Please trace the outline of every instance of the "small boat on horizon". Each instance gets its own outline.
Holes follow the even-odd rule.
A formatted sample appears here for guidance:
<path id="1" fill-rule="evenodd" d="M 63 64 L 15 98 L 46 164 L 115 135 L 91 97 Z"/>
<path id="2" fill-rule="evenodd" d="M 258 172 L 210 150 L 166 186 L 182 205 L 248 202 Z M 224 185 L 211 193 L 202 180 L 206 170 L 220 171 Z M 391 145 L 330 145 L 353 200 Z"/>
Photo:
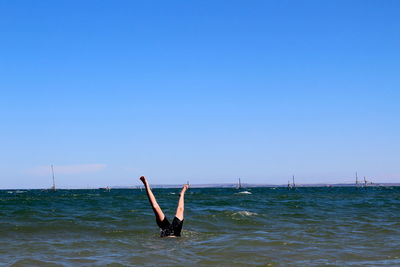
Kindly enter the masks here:
<path id="1" fill-rule="evenodd" d="M 241 179 L 239 177 L 238 179 L 238 183 L 236 189 L 242 189 Z"/>
<path id="2" fill-rule="evenodd" d="M 53 191 L 56 191 L 55 181 L 54 170 L 53 165 L 51 165 L 52 175 L 53 184 L 51 188 L 49 188 Z"/>
<path id="3" fill-rule="evenodd" d="M 294 174 L 292 177 L 292 183 L 291 185 L 289 179 L 288 182 L 287 188 L 288 190 L 295 189 L 296 189 L 295 181 Z"/>
<path id="4" fill-rule="evenodd" d="M 107 187 L 101 187 L 97 189 L 102 190 L 104 190 L 108 192 L 112 190 L 111 189 L 108 185 Z"/>

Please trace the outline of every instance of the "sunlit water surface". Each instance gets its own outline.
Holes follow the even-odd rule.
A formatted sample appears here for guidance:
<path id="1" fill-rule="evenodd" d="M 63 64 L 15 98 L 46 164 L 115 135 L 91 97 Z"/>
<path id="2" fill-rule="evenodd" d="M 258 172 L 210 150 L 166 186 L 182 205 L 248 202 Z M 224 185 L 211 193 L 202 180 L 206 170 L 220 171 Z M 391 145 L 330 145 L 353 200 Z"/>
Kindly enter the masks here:
<path id="1" fill-rule="evenodd" d="M 299 188 L 291 191 L 285 188 L 211 189 L 191 189 L 186 193 L 185 219 L 181 238 L 161 238 L 151 209 L 144 191 L 136 190 L 59 190 L 55 192 L 35 190 L 0 190 L 0 265 L 5 266 L 128 266 L 159 265 L 182 266 L 240 266 L 251 265 L 278 266 L 347 265 L 400 266 L 400 187 L 375 187 L 365 188 L 331 187 L 327 188 Z M 157 200 L 167 216 L 173 220 L 180 189 L 154 189 Z"/>

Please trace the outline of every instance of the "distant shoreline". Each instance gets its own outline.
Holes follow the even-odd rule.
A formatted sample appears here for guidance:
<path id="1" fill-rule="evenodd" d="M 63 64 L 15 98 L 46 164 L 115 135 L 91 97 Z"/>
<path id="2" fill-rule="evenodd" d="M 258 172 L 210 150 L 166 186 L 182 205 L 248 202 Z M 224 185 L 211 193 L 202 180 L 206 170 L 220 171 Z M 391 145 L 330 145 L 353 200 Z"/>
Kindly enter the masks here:
<path id="1" fill-rule="evenodd" d="M 359 184 L 357 185 L 353 183 L 349 184 L 344 183 L 330 184 L 325 184 L 320 183 L 316 184 L 296 184 L 296 187 L 302 188 L 311 187 L 365 187 L 365 184 Z M 192 188 L 237 188 L 237 184 L 229 183 L 224 184 L 195 184 L 189 186 Z M 280 185 L 268 184 L 250 184 L 244 183 L 242 185 L 242 189 L 247 188 L 286 188 L 287 184 Z M 181 188 L 183 186 L 180 184 L 156 184 L 152 186 L 152 188 L 163 189 Z M 400 183 L 374 183 L 370 184 L 367 184 L 366 187 L 396 187 L 400 186 Z M 60 187 L 59 190 L 106 190 L 106 187 L 98 187 L 76 188 L 68 188 Z M 136 186 L 109 186 L 108 189 L 140 189 L 144 186 L 134 185 Z M 3 189 L 0 189 L 0 191 L 11 190 L 51 190 L 51 188 L 7 188 Z"/>
<path id="2" fill-rule="evenodd" d="M 296 184 L 296 187 L 364 187 L 363 183 L 357 185 L 353 183 L 351 184 L 342 183 L 332 184 L 325 184 L 320 183 L 316 184 Z M 192 188 L 237 188 L 237 184 L 231 183 L 227 183 L 225 184 L 195 184 L 189 186 Z M 284 188 L 288 187 L 287 184 L 275 185 L 277 184 L 260 184 L 242 183 L 242 188 L 260 188 L 264 187 L 269 188 L 279 187 L 280 188 Z M 385 187 L 390 186 L 400 186 L 400 183 L 373 183 L 371 184 L 367 184 L 366 187 L 377 187 L 381 186 Z M 182 186 L 181 184 L 177 184 L 163 185 L 156 184 L 151 186 L 154 188 L 181 188 Z M 121 186 L 109 187 L 112 189 L 139 189 L 141 186 L 131 186 L 127 187 Z"/>

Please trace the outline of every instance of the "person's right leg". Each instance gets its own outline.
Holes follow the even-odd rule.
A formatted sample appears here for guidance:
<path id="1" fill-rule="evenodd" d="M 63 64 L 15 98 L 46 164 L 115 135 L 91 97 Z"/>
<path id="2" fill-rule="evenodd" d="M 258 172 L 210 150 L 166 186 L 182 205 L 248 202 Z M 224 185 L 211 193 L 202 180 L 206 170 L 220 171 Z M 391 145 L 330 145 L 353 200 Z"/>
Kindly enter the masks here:
<path id="1" fill-rule="evenodd" d="M 183 185 L 180 195 L 179 202 L 178 200 L 178 205 L 175 217 L 179 219 L 181 221 L 183 221 L 184 215 L 184 195 L 189 186 L 187 185 L 189 184 L 184 184 L 186 185 Z"/>
<path id="2" fill-rule="evenodd" d="M 165 217 L 164 213 L 163 212 L 158 204 L 154 195 L 151 190 L 151 189 L 147 180 L 144 176 L 141 176 L 140 179 L 143 183 L 145 187 L 148 198 L 151 205 L 154 213 L 156 217 L 157 224 L 160 225 L 163 221 Z"/>

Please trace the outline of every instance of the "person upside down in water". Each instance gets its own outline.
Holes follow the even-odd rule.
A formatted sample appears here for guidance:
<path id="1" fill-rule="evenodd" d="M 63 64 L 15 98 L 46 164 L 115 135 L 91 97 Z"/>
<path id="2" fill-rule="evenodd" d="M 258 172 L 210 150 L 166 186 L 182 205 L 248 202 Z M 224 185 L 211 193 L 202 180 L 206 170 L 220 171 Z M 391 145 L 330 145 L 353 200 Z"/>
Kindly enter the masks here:
<path id="1" fill-rule="evenodd" d="M 181 232 L 183 224 L 184 218 L 184 197 L 185 193 L 189 186 L 188 184 L 184 184 L 181 191 L 175 216 L 171 224 L 168 220 L 157 202 L 155 197 L 146 178 L 143 176 L 141 176 L 140 179 L 143 183 L 145 187 L 148 198 L 154 212 L 156 219 L 157 224 L 160 228 L 160 237 L 176 237 L 181 236 Z"/>

